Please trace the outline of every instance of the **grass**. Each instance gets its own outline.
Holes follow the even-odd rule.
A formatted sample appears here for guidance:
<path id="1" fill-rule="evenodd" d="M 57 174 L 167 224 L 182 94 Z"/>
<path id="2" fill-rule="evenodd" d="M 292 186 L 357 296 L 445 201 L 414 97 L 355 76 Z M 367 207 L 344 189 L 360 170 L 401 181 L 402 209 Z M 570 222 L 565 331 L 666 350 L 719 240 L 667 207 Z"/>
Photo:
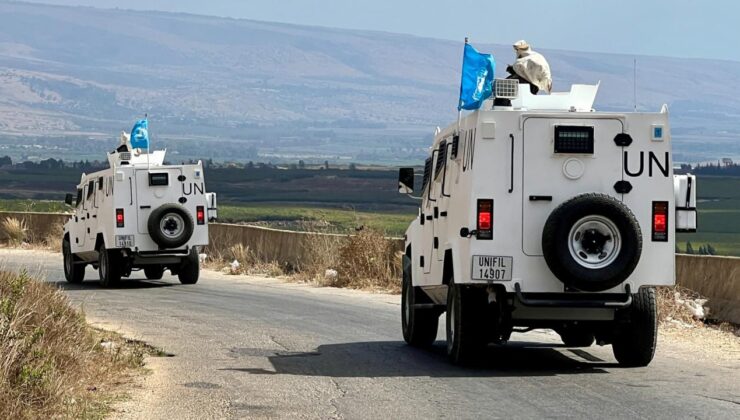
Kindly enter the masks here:
<path id="1" fill-rule="evenodd" d="M 25 221 L 14 218 L 5 218 L 0 224 L 0 232 L 9 245 L 16 247 L 20 246 L 25 242 L 28 231 L 28 228 Z"/>
<path id="2" fill-rule="evenodd" d="M 677 234 L 677 247 L 684 253 L 687 242 L 691 242 L 693 248 L 697 251 L 700 245 L 710 244 L 717 250 L 717 255 L 740 256 L 740 178 L 734 177 L 722 177 L 702 176 L 697 180 L 698 218 L 698 232 L 690 234 Z"/>
<path id="3" fill-rule="evenodd" d="M 86 323 L 84 315 L 70 305 L 65 295 L 51 285 L 35 280 L 25 273 L 0 272 L 0 418 L 28 419 L 35 418 L 103 418 L 110 410 L 110 404 L 123 397 L 122 387 L 143 364 L 143 359 L 148 350 L 143 344 L 128 341 L 113 333 L 93 329 Z"/>
<path id="4" fill-rule="evenodd" d="M 19 212 L 39 212 L 62 213 L 71 211 L 71 208 L 65 205 L 64 201 L 41 200 L 19 199 L 0 199 L 0 211 Z"/>
<path id="5" fill-rule="evenodd" d="M 383 232 L 390 236 L 402 236 L 415 214 L 407 212 L 379 212 L 357 211 L 350 209 L 343 209 L 282 204 L 266 204 L 232 205 L 227 204 L 219 206 L 219 222 L 240 222 L 264 225 L 270 227 L 292 230 L 306 230 L 319 232 L 340 233 L 351 233 L 361 228 L 368 228 L 372 230 Z"/>

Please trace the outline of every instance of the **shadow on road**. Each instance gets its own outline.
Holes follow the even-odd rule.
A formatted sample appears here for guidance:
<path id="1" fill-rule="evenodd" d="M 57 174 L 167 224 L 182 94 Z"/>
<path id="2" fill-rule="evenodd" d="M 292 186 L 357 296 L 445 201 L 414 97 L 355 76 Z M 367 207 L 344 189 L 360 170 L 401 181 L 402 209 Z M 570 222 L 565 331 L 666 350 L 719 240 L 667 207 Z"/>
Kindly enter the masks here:
<path id="1" fill-rule="evenodd" d="M 321 345 L 315 352 L 291 352 L 244 348 L 231 349 L 231 356 L 237 359 L 243 356 L 266 356 L 273 365 L 274 371 L 257 368 L 228 368 L 223 370 L 265 375 L 282 374 L 305 376 L 351 377 L 515 377 L 607 373 L 603 368 L 617 367 L 617 363 L 607 363 L 582 349 L 570 351 L 576 356 L 586 360 L 572 358 L 554 348 L 558 346 L 522 342 L 512 343 L 505 346 L 490 346 L 480 361 L 469 367 L 460 367 L 450 364 L 447 359 L 444 345 L 440 343 L 427 350 L 413 348 L 400 341 L 378 341 Z"/>
<path id="2" fill-rule="evenodd" d="M 145 289 L 169 287 L 179 285 L 179 283 L 172 283 L 161 281 L 130 279 L 124 279 L 115 285 L 107 288 L 102 287 L 99 281 L 93 280 L 88 280 L 78 284 L 69 283 L 64 281 L 49 282 L 53 285 L 65 291 L 92 290 L 122 290 Z"/>

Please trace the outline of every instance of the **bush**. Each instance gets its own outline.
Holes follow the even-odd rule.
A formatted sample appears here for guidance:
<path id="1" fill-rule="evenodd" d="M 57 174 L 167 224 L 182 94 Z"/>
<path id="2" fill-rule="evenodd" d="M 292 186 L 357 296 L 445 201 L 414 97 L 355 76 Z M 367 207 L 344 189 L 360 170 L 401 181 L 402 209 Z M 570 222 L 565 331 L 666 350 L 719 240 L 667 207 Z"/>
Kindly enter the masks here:
<path id="1" fill-rule="evenodd" d="M 28 229 L 25 221 L 15 218 L 5 218 L 0 225 L 5 240 L 12 246 L 21 246 L 26 239 L 26 236 Z"/>
<path id="2" fill-rule="evenodd" d="M 120 345 L 116 351 L 101 347 L 100 333 L 88 326 L 82 314 L 70 306 L 66 297 L 51 285 L 34 280 L 24 273 L 20 274 L 0 272 L 0 418 L 102 417 L 106 410 L 104 398 L 110 398 L 107 384 L 121 381 L 121 376 L 128 368 L 142 365 L 143 354 L 122 353 Z"/>
<path id="3" fill-rule="evenodd" d="M 339 251 L 338 275 L 331 286 L 369 289 L 381 289 L 387 291 L 396 292 L 400 291 L 400 279 L 401 253 L 394 250 L 393 243 L 382 234 L 376 231 L 367 229 L 361 231 L 356 235 L 350 236 Z"/>

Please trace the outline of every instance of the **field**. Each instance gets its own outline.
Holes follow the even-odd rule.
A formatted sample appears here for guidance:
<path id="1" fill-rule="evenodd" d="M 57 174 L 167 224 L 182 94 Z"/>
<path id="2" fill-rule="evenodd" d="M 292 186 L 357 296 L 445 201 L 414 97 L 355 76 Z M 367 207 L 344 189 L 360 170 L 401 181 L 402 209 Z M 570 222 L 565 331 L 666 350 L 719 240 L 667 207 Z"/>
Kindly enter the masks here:
<path id="1" fill-rule="evenodd" d="M 683 253 L 686 249 L 686 245 L 689 241 L 696 252 L 701 245 L 711 244 L 716 250 L 718 255 L 740 256 L 740 178 L 734 177 L 718 177 L 702 176 L 697 179 L 699 216 L 698 223 L 698 232 L 690 234 L 679 234 L 677 240 L 678 247 Z"/>
<path id="2" fill-rule="evenodd" d="M 238 206 L 228 205 L 219 206 L 219 222 L 242 222 L 292 230 L 305 230 L 323 232 L 342 233 L 351 232 L 367 228 L 383 232 L 388 236 L 401 237 L 416 213 L 378 212 L 357 211 L 345 209 L 312 207 L 286 204 L 277 205 L 273 204 L 255 204 Z"/>

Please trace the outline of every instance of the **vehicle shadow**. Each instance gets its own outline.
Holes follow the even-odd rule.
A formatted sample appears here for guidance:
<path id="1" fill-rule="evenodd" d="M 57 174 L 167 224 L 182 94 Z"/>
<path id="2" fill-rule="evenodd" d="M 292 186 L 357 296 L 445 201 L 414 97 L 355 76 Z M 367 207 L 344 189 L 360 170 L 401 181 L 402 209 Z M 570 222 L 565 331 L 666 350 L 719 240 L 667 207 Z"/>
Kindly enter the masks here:
<path id="1" fill-rule="evenodd" d="M 352 377 L 523 377 L 549 376 L 569 374 L 592 374 L 607 373 L 606 368 L 618 367 L 618 363 L 608 363 L 591 354 L 585 349 L 557 351 L 558 345 L 523 342 L 510 343 L 504 346 L 490 346 L 479 360 L 469 366 L 463 367 L 455 366 L 448 361 L 444 342 L 439 342 L 427 350 L 414 348 L 401 341 L 378 341 L 320 345 L 314 352 L 266 351 L 262 349 L 239 348 L 231 349 L 231 356 L 237 359 L 242 356 L 266 356 L 275 370 L 245 367 L 226 368 L 225 370 L 264 375 L 282 374 L 305 376 Z M 566 353 L 571 353 L 576 357 L 569 357 Z"/>
<path id="2" fill-rule="evenodd" d="M 75 284 L 63 281 L 50 282 L 51 284 L 64 291 L 117 290 L 148 289 L 170 287 L 180 285 L 180 283 L 167 282 L 159 280 L 133 279 L 122 279 L 120 282 L 110 287 L 104 288 L 98 280 L 87 280 L 79 284 Z"/>

